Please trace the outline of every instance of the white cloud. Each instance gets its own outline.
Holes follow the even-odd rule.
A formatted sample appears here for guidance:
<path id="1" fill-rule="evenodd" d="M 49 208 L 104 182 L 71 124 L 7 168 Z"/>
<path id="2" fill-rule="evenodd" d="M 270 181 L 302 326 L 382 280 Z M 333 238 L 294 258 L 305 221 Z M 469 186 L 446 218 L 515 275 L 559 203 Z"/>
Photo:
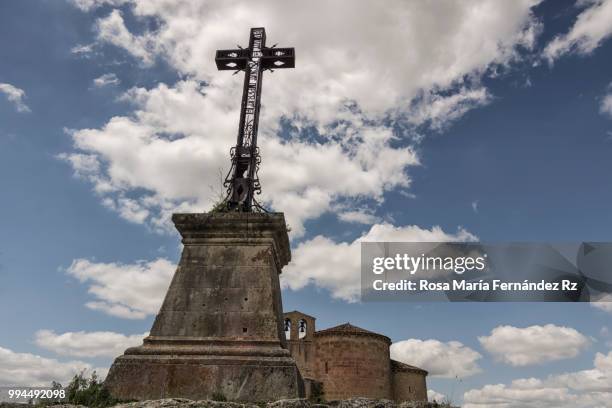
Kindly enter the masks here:
<path id="1" fill-rule="evenodd" d="M 607 301 L 609 302 L 594 302 L 591 304 L 595 307 L 608 313 L 612 313 L 612 301 Z"/>
<path id="2" fill-rule="evenodd" d="M 87 291 L 98 300 L 86 303 L 87 307 L 93 310 L 98 310 L 110 315 L 130 319 L 141 319 L 158 312 L 170 282 L 175 270 L 175 265 L 165 259 L 160 258 L 149 262 L 142 261 L 132 264 L 104 263 L 95 263 L 85 259 L 78 259 L 73 261 L 66 271 L 70 275 L 75 277 L 81 282 L 86 282 L 90 285 Z"/>
<path id="3" fill-rule="evenodd" d="M 550 63 L 562 56 L 568 53 L 588 54 L 601 45 L 602 42 L 612 35 L 612 0 L 588 0 L 577 2 L 582 6 L 587 5 L 588 7 L 579 14 L 573 26 L 567 34 L 561 35 L 554 38 L 546 47 L 544 51 L 544 55 Z"/>
<path id="4" fill-rule="evenodd" d="M 503 384 L 496 384 L 492 385 L 486 385 L 480 389 L 475 389 L 467 391 L 464 395 L 464 408 L 556 408 L 560 408 L 564 406 L 576 407 L 577 397 L 569 393 L 567 389 L 542 387 L 525 389 L 519 387 L 514 384 L 508 387 Z"/>
<path id="5" fill-rule="evenodd" d="M 123 197 L 119 197 L 117 200 L 105 199 L 102 204 L 108 208 L 117 211 L 122 218 L 134 223 L 142 223 L 149 217 L 150 213 L 148 209 L 140 204 L 139 202 L 133 199 Z"/>
<path id="6" fill-rule="evenodd" d="M 593 369 L 584 370 L 557 375 L 552 375 L 543 380 L 535 378 L 527 378 L 514 380 L 510 385 L 500 384 L 494 384 L 486 385 L 482 388 L 469 390 L 464 395 L 464 408 L 612 408 L 612 351 L 607 354 L 597 353 L 595 357 Z"/>
<path id="7" fill-rule="evenodd" d="M 58 334 L 50 330 L 39 330 L 35 335 L 35 341 L 36 345 L 60 355 L 79 357 L 115 357 L 122 354 L 129 347 L 136 346 L 142 344 L 142 339 L 148 335 L 148 333 L 138 334 L 127 336 L 119 333 L 111 332 L 67 332 Z"/>
<path id="8" fill-rule="evenodd" d="M 22 101 L 25 97 L 25 91 L 10 84 L 6 83 L 0 83 L 0 93 L 5 94 L 8 100 L 14 104 L 18 112 L 31 112 L 30 108 Z"/>
<path id="9" fill-rule="evenodd" d="M 478 338 L 483 347 L 499 361 L 515 366 L 525 366 L 576 357 L 579 353 L 590 345 L 589 339 L 575 329 L 548 324 L 543 326 L 537 325 L 521 328 L 506 325 L 494 328 L 489 336 L 482 336 Z"/>
<path id="10" fill-rule="evenodd" d="M 605 115 L 610 116 L 608 117 L 612 118 L 612 93 L 609 93 L 603 97 L 600 107 L 600 112 Z"/>
<path id="11" fill-rule="evenodd" d="M 71 53 L 81 57 L 88 58 L 94 51 L 94 44 L 78 44 L 74 46 L 73 46 L 70 51 Z"/>
<path id="12" fill-rule="evenodd" d="M 95 8 L 105 5 L 116 6 L 120 6 L 129 2 L 131 0 L 70 0 L 74 5 L 83 11 L 90 11 Z"/>
<path id="13" fill-rule="evenodd" d="M 152 45 L 148 36 L 135 36 L 126 28 L 121 11 L 114 9 L 109 15 L 104 18 L 97 20 L 97 26 L 98 38 L 102 41 L 107 42 L 124 49 L 129 53 L 139 58 L 145 66 L 153 63 L 153 54 Z"/>
<path id="14" fill-rule="evenodd" d="M 444 402 L 448 399 L 445 395 L 438 392 L 437 392 L 431 388 L 427 390 L 427 393 L 428 401 L 432 402 L 435 401 L 439 403 Z"/>
<path id="15" fill-rule="evenodd" d="M 444 96 L 436 94 L 429 94 L 421 100 L 417 107 L 411 114 L 411 120 L 415 123 L 421 125 L 426 123 L 435 129 L 441 129 L 450 122 L 462 116 L 468 111 L 477 107 L 485 105 L 490 102 L 491 96 L 485 87 L 473 88 L 475 89 L 461 88 L 455 93 L 449 96 Z"/>
<path id="16" fill-rule="evenodd" d="M 320 216 L 344 198 L 354 201 L 369 199 L 382 204 L 385 191 L 411 186 L 407 168 L 419 164 L 415 151 L 409 147 L 418 125 L 440 130 L 472 108 L 486 104 L 492 97 L 479 81 L 499 66 L 507 66 L 520 57 L 517 48 L 532 49 L 538 26 L 531 10 L 538 0 L 524 0 L 495 4 L 479 0 L 445 3 L 391 1 L 383 8 L 372 2 L 338 2 L 280 3 L 266 0 L 255 4 L 233 1 L 178 1 L 169 6 L 165 0 L 132 1 L 128 10 L 139 19 L 156 19 L 156 30 L 131 33 L 120 11 L 115 9 L 96 23 L 99 42 L 108 42 L 128 51 L 146 65 L 164 57 L 178 72 L 188 78 L 171 86 L 162 84 L 152 89 L 133 89 L 123 98 L 135 104 L 135 114 L 111 118 L 101 129 L 82 129 L 72 132 L 76 154 L 96 155 L 102 166 L 92 181 L 108 207 L 158 229 L 168 229 L 168 217 L 174 210 L 205 211 L 212 203 L 209 186 L 217 186 L 217 169 L 228 167 L 228 155 L 236 130 L 242 79 L 216 70 L 213 51 L 244 41 L 251 25 L 266 26 L 271 43 L 297 47 L 297 69 L 276 71 L 273 75 L 266 74 L 260 130 L 260 142 L 263 159 L 261 174 L 265 200 L 274 208 L 285 211 L 294 238 L 304 233 L 303 222 Z M 278 138 L 280 118 L 288 119 L 293 131 L 288 140 Z M 100 2 L 86 1 L 80 7 L 88 10 Z M 321 137 L 312 139 L 313 129 Z"/>
<path id="17" fill-rule="evenodd" d="M 597 353 L 595 358 L 594 363 L 595 368 L 603 372 L 610 374 L 612 374 L 612 351 L 606 355 L 601 353 Z M 609 385 L 612 387 L 612 384 Z"/>
<path id="18" fill-rule="evenodd" d="M 386 223 L 373 225 L 367 233 L 351 242 L 336 242 L 326 237 L 320 235 L 299 244 L 293 251 L 291 264 L 285 267 L 281 276 L 281 285 L 296 291 L 310 284 L 329 290 L 332 297 L 341 299 L 351 302 L 357 301 L 360 293 L 360 242 L 375 241 L 437 242 L 448 241 L 469 241 L 476 240 L 475 236 L 461 228 L 455 233 L 446 233 L 439 227 L 433 227 L 429 230 L 414 226 L 398 227 Z"/>
<path id="19" fill-rule="evenodd" d="M 65 385 L 68 383 L 74 375 L 84 370 L 86 371 L 86 375 L 94 369 L 90 364 L 80 361 L 61 362 L 55 359 L 51 359 L 28 353 L 19 353 L 6 348 L 0 347 L 0 385 L 7 386 L 11 385 L 16 386 L 49 386 L 53 380 Z M 95 370 L 101 379 L 106 376 L 107 369 L 103 368 L 96 368 Z"/>
<path id="20" fill-rule="evenodd" d="M 117 74 L 111 73 L 101 75 L 93 80 L 93 85 L 98 88 L 99 88 L 111 85 L 117 85 L 121 82 L 120 81 L 116 75 Z"/>
<path id="21" fill-rule="evenodd" d="M 600 297 L 596 301 L 592 301 L 590 304 L 594 307 L 599 309 L 605 312 L 610 313 L 612 314 L 612 295 L 610 294 L 604 294 L 604 295 Z"/>
<path id="22" fill-rule="evenodd" d="M 323 122 L 333 119 L 346 100 L 354 101 L 369 115 L 397 108 L 398 103 L 410 101 L 423 90 L 431 90 L 464 81 L 464 76 L 484 71 L 492 64 L 504 64 L 516 57 L 515 46 L 533 46 L 536 23 L 530 9 L 539 2 L 526 0 L 497 4 L 476 0 L 439 5 L 417 2 L 390 1 L 383 8 L 372 2 L 355 3 L 349 0 L 331 3 L 322 0 L 306 3 L 283 3 L 264 1 L 251 5 L 236 1 L 177 1 L 169 8 L 165 0 L 132 1 L 134 14 L 142 18 L 151 17 L 159 19 L 161 24 L 155 33 L 148 32 L 139 37 L 155 43 L 153 48 L 182 72 L 193 74 L 201 79 L 213 82 L 220 76 L 211 57 L 217 48 L 225 48 L 243 40 L 253 24 L 267 27 L 271 41 L 281 41 L 281 45 L 297 47 L 298 73 L 279 73 L 265 90 L 271 94 L 283 97 L 274 107 L 287 113 L 297 111 Z M 457 93 L 463 96 L 469 89 L 461 89 Z"/>
<path id="23" fill-rule="evenodd" d="M 375 215 L 371 212 L 367 210 L 359 209 L 361 210 L 347 211 L 342 211 L 338 213 L 338 218 L 342 221 L 350 223 L 356 223 L 370 225 L 380 221 L 380 218 Z"/>
<path id="24" fill-rule="evenodd" d="M 163 84 L 152 90 L 134 89 L 123 97 L 141 106 L 134 118 L 114 117 L 101 129 L 84 129 L 69 132 L 81 153 L 64 154 L 61 158 L 71 163 L 76 172 L 94 183 L 95 190 L 104 197 L 103 202 L 130 221 L 148 223 L 157 229 L 167 229 L 172 211 L 203 211 L 210 208 L 218 194 L 211 194 L 211 188 L 221 190 L 218 173 L 229 164 L 228 149 L 233 140 L 226 136 L 235 133 L 237 110 L 226 110 L 225 96 L 221 89 L 203 88 L 194 81 L 182 81 L 172 89 Z M 398 186 L 409 187 L 410 180 L 404 170 L 407 166 L 419 164 L 412 148 L 392 148 L 389 144 L 394 138 L 392 131 L 385 127 L 359 123 L 343 127 L 344 142 L 312 143 L 293 140 L 284 142 L 264 132 L 260 140 L 265 163 L 260 172 L 265 197 L 275 208 L 284 209 L 293 237 L 303 234 L 303 222 L 331 209 L 333 201 L 340 197 L 370 197 L 381 201 L 385 191 Z M 97 170 L 83 175 L 80 167 L 85 156 L 88 162 L 105 163 Z M 150 193 L 128 198 L 127 194 L 131 191 L 144 188 Z M 217 118 L 213 121 L 199 121 L 201 115 Z"/>
<path id="25" fill-rule="evenodd" d="M 473 213 L 478 213 L 479 211 L 479 202 L 478 200 L 474 200 L 471 204 L 472 210 L 475 212 Z"/>
<path id="26" fill-rule="evenodd" d="M 373 2 L 356 3 L 346 0 L 330 4 L 322 0 L 308 3 L 282 3 L 264 1 L 251 5 L 236 1 L 175 1 L 169 8 L 166 0 L 136 0 L 131 2 L 134 14 L 141 18 L 156 18 L 161 23 L 155 32 L 146 32 L 141 35 L 125 35 L 127 29 L 116 13 L 109 15 L 114 21 L 107 29 L 100 29 L 101 40 L 113 42 L 142 59 L 141 50 L 134 50 L 133 40 L 152 44 L 153 51 L 168 59 L 181 72 L 193 74 L 208 82 L 219 76 L 212 58 L 216 49 L 230 47 L 237 42 L 243 42 L 249 28 L 255 25 L 267 27 L 271 42 L 282 41 L 281 45 L 296 46 L 300 74 L 278 74 L 274 82 L 281 82 L 281 86 L 268 85 L 266 91 L 275 94 L 280 90 L 284 96 L 277 108 L 293 111 L 296 104 L 304 106 L 299 112 L 319 112 L 315 116 L 333 118 L 346 99 L 356 101 L 360 108 L 374 113 L 396 108 L 398 102 L 409 101 L 422 90 L 432 90 L 436 87 L 447 87 L 456 81 L 463 82 L 465 75 L 483 72 L 492 64 L 506 64 L 517 56 L 515 46 L 532 47 L 538 25 L 530 11 L 539 1 L 524 0 L 509 2 L 502 5 L 476 0 L 441 5 L 417 2 L 392 1 L 380 8 Z M 294 98 L 296 88 L 304 98 Z M 460 95 L 468 90 L 460 89 Z"/>
<path id="27" fill-rule="evenodd" d="M 69 155 L 65 154 L 60 154 L 58 157 L 59 159 L 68 161 L 71 165 L 75 173 L 75 176 L 82 177 L 88 177 L 94 175 L 100 171 L 100 164 L 96 155 L 74 154 Z"/>
<path id="28" fill-rule="evenodd" d="M 469 377 L 482 371 L 478 364 L 478 360 L 482 358 L 481 354 L 457 341 L 443 342 L 432 339 L 426 340 L 410 339 L 393 343 L 390 348 L 391 356 L 395 360 L 420 367 L 428 371 L 430 375 L 434 377 L 451 378 L 457 377 L 462 378 Z"/>

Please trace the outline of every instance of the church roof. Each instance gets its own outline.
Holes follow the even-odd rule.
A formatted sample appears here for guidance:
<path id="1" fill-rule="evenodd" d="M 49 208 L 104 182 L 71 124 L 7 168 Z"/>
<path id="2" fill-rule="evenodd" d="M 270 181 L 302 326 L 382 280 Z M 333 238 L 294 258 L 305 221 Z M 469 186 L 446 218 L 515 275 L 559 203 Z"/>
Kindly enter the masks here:
<path id="1" fill-rule="evenodd" d="M 320 335 L 336 334 L 343 335 L 366 335 L 379 337 L 384 339 L 390 343 L 390 339 L 386 336 L 352 325 L 348 322 L 337 326 L 322 330 L 316 332 L 315 335 L 319 336 Z"/>
<path id="2" fill-rule="evenodd" d="M 417 372 L 425 375 L 429 375 L 427 371 L 418 367 L 403 363 L 393 359 L 391 360 L 392 368 L 395 371 L 406 371 Z"/>
<path id="3" fill-rule="evenodd" d="M 316 320 L 316 318 L 300 311 L 295 310 L 290 312 L 285 312 L 284 315 L 296 315 L 296 314 L 305 316 L 306 317 L 313 318 L 311 319 Z"/>

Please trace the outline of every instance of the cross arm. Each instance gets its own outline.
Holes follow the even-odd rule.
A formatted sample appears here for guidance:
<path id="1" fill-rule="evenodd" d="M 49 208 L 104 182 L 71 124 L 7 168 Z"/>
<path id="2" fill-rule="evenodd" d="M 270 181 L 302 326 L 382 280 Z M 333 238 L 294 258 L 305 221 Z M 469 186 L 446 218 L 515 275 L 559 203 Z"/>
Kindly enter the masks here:
<path id="1" fill-rule="evenodd" d="M 267 69 L 295 68 L 295 55 L 294 48 L 264 48 L 262 51 L 262 68 Z"/>
<path id="2" fill-rule="evenodd" d="M 230 49 L 228 50 L 217 50 L 215 60 L 218 70 L 241 70 L 246 68 L 249 57 L 249 49 Z"/>

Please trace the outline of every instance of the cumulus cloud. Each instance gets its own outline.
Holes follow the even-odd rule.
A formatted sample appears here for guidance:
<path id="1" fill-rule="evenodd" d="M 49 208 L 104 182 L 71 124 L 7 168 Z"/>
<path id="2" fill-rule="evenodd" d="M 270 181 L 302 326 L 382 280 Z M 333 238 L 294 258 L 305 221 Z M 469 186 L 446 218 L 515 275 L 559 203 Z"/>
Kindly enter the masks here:
<path id="1" fill-rule="evenodd" d="M 78 44 L 69 49 L 72 54 L 86 58 L 90 57 L 91 55 L 94 51 L 94 44 Z"/>
<path id="2" fill-rule="evenodd" d="M 435 401 L 439 403 L 447 400 L 447 397 L 443 394 L 439 393 L 432 389 L 428 389 L 427 391 L 428 401 L 432 402 Z"/>
<path id="3" fill-rule="evenodd" d="M 96 28 L 98 33 L 98 38 L 103 41 L 107 42 L 124 49 L 129 53 L 139 58 L 145 66 L 153 63 L 153 52 L 151 42 L 149 36 L 135 36 L 127 29 L 121 11 L 117 9 L 113 9 L 109 15 L 98 20 Z"/>
<path id="4" fill-rule="evenodd" d="M 612 301 L 607 301 L 609 302 L 593 302 L 592 305 L 597 308 L 606 312 L 611 313 L 612 313 Z"/>
<path id="5" fill-rule="evenodd" d="M 605 115 L 611 118 L 612 118 L 612 93 L 608 93 L 610 94 L 605 95 L 602 100 L 600 106 L 600 112 Z M 612 89 L 612 86 L 609 86 L 609 89 Z"/>
<path id="6" fill-rule="evenodd" d="M 455 93 L 449 96 L 444 96 L 436 94 L 429 94 L 423 98 L 417 106 L 411 113 L 411 120 L 420 125 L 426 124 L 435 129 L 441 129 L 450 122 L 462 116 L 468 111 L 477 107 L 485 105 L 490 101 L 491 96 L 487 89 L 483 87 L 470 89 L 466 88 L 461 88 Z"/>
<path id="7" fill-rule="evenodd" d="M 49 386 L 52 381 L 58 381 L 65 386 L 73 376 L 84 370 L 87 376 L 94 368 L 90 364 L 80 361 L 61 362 L 55 359 L 51 359 L 28 353 L 19 353 L 6 348 L 0 347 L 0 385 L 5 386 Z M 107 369 L 103 368 L 95 368 L 95 370 L 101 379 L 106 376 Z"/>
<path id="8" fill-rule="evenodd" d="M 229 165 L 228 148 L 232 141 L 226 136 L 235 133 L 238 106 L 225 110 L 228 105 L 223 90 L 200 86 L 196 81 L 186 80 L 171 88 L 163 84 L 152 90 L 132 89 L 124 98 L 140 106 L 134 117 L 114 117 L 101 129 L 84 129 L 69 132 L 80 152 L 59 156 L 73 165 L 75 172 L 93 183 L 95 191 L 103 197 L 103 203 L 132 222 L 145 222 L 159 230 L 169 229 L 169 216 L 175 211 L 205 211 L 218 197 L 212 191 L 221 191 L 219 171 Z M 391 147 L 390 143 L 395 138 L 391 130 L 385 127 L 361 123 L 343 126 L 344 142 L 312 143 L 295 140 L 285 141 L 263 135 L 260 144 L 265 162 L 260 174 L 264 189 L 264 197 L 275 208 L 283 209 L 294 236 L 304 234 L 303 222 L 330 209 L 334 200 L 339 197 L 369 197 L 382 201 L 384 191 L 397 187 L 408 187 L 411 181 L 404 170 L 407 166 L 419 164 L 415 152 L 409 147 Z M 126 197 L 131 191 L 144 189 L 148 192 L 134 197 Z M 200 121 L 201 116 L 216 117 L 214 121 Z M 82 171 L 83 164 L 89 164 L 86 172 Z"/>
<path id="9" fill-rule="evenodd" d="M 578 16 L 574 24 L 568 33 L 555 37 L 546 47 L 544 51 L 544 55 L 550 63 L 562 56 L 569 53 L 588 54 L 601 45 L 601 43 L 612 35 L 612 0 L 583 0 L 578 2 L 578 6 L 587 6 Z"/>
<path id="10" fill-rule="evenodd" d="M 76 278 L 81 282 L 89 284 L 88 292 L 95 297 L 95 301 L 86 302 L 86 306 L 93 310 L 98 310 L 110 315 L 130 319 L 141 319 L 158 312 L 170 282 L 175 270 L 175 265 L 168 260 L 160 258 L 149 262 L 142 261 L 132 264 L 108 263 L 97 263 L 84 259 L 75 259 L 66 270 L 68 274 Z"/>
<path id="11" fill-rule="evenodd" d="M 272 1 L 261 1 L 256 6 L 237 1 L 210 1 L 205 3 L 188 0 L 174 2 L 170 8 L 165 0 L 133 0 L 132 11 L 136 17 L 158 19 L 160 24 L 155 31 L 131 36 L 137 41 L 151 42 L 152 50 L 168 60 L 180 71 L 211 82 L 219 75 L 212 58 L 215 50 L 242 41 L 252 25 L 266 26 L 272 41 L 283 41 L 283 45 L 296 46 L 300 75 L 281 74 L 273 81 L 281 86 L 267 85 L 265 91 L 283 97 L 276 109 L 304 112 L 319 119 L 332 119 L 345 100 L 354 100 L 361 109 L 374 113 L 396 108 L 398 102 L 407 102 L 424 90 L 436 90 L 464 80 L 465 75 L 483 73 L 493 64 L 505 64 L 517 58 L 516 46 L 532 47 L 538 27 L 531 10 L 539 1 L 523 0 L 499 4 L 476 0 L 441 5 L 417 2 L 390 1 L 383 8 L 367 2 L 358 4 L 345 0 L 331 4 L 322 0 L 306 3 L 279 3 Z M 141 50 L 133 52 L 132 40 L 123 34 L 128 29 L 114 11 L 104 21 L 110 18 L 115 22 L 99 30 L 100 39 L 122 47 L 142 59 Z M 458 95 L 465 95 L 469 88 L 458 90 Z M 119 41 L 111 40 L 118 37 L 126 37 Z M 299 93 L 303 98 L 291 97 Z M 243 37 L 235 37 L 242 32 Z"/>
<path id="12" fill-rule="evenodd" d="M 177 210 L 207 210 L 214 199 L 210 186 L 218 188 L 217 171 L 228 168 L 228 151 L 236 131 L 242 81 L 239 77 L 217 72 L 213 58 L 215 50 L 243 41 L 252 25 L 266 26 L 271 42 L 297 47 L 297 70 L 278 70 L 272 75 L 266 74 L 260 130 L 260 144 L 264 163 L 261 172 L 265 203 L 286 213 L 294 238 L 304 234 L 304 222 L 333 209 L 336 203 L 346 198 L 356 203 L 345 217 L 356 221 L 360 199 L 383 203 L 385 191 L 409 188 L 411 180 L 406 171 L 420 162 L 411 144 L 417 127 L 439 130 L 471 109 L 490 102 L 491 96 L 479 80 L 500 66 L 508 66 L 520 57 L 520 50 L 531 50 L 539 24 L 531 14 L 537 0 L 523 0 L 498 4 L 477 0 L 442 4 L 394 1 L 381 8 L 373 3 L 336 2 L 282 3 L 265 1 L 255 4 L 233 1 L 177 1 L 169 8 L 164 0 L 131 1 L 123 11 L 115 9 L 97 21 L 98 42 L 110 43 L 124 49 L 146 65 L 162 57 L 186 79 L 170 86 L 163 83 L 152 89 L 134 88 L 123 97 L 136 107 L 132 115 L 114 117 L 99 129 L 78 129 L 71 132 L 76 154 L 94 155 L 102 165 L 97 173 L 90 178 L 105 204 L 134 222 L 143 222 L 161 230 L 168 229 L 168 215 Z M 140 20 L 153 19 L 157 22 L 155 31 L 131 32 L 122 14 L 129 12 Z M 110 1 L 91 1 L 76 2 L 85 10 Z M 290 130 L 281 136 L 281 119 L 287 122 Z"/>
<path id="13" fill-rule="evenodd" d="M 612 407 L 612 351 L 607 354 L 597 353 L 594 360 L 594 367 L 590 369 L 550 376 L 546 379 L 528 378 L 514 380 L 511 384 L 490 384 L 478 389 L 473 389 L 464 393 L 464 408 L 591 408 L 595 407 L 606 408 Z"/>
<path id="14" fill-rule="evenodd" d="M 428 230 L 413 225 L 409 226 L 394 226 L 387 223 L 373 225 L 367 233 L 351 242 L 336 242 L 326 237 L 319 235 L 298 245 L 293 252 L 292 261 L 283 271 L 281 275 L 281 285 L 296 291 L 310 284 L 330 291 L 331 296 L 351 302 L 358 301 L 360 292 L 360 243 L 371 241 L 441 242 L 456 241 L 473 241 L 478 238 L 460 227 L 456 233 L 448 233 L 436 226 Z"/>
<path id="15" fill-rule="evenodd" d="M 349 211 L 340 211 L 338 214 L 338 218 L 344 222 L 371 225 L 381 220 L 369 210 L 360 209 L 359 210 Z"/>
<path id="16" fill-rule="evenodd" d="M 502 408 L 560 408 L 564 406 L 570 407 L 576 407 L 577 397 L 569 393 L 567 389 L 542 387 L 534 388 L 522 388 L 514 383 L 509 387 L 503 384 L 486 385 L 480 389 L 475 389 L 467 391 L 464 395 L 464 408 L 491 408 L 495 407 Z"/>
<path id="17" fill-rule="evenodd" d="M 101 87 L 118 85 L 120 82 L 119 78 L 113 73 L 102 74 L 101 76 L 94 79 L 93 82 L 94 87 L 101 88 Z"/>
<path id="18" fill-rule="evenodd" d="M 142 339 L 148 335 L 148 332 L 142 334 L 138 334 L 127 336 L 123 334 L 112 332 L 67 332 L 58 334 L 51 330 L 38 330 L 35 335 L 35 344 L 43 348 L 60 355 L 78 357 L 115 357 L 122 354 L 129 347 L 136 346 L 142 344 Z"/>
<path id="19" fill-rule="evenodd" d="M 521 328 L 510 326 L 499 326 L 493 329 L 489 336 L 482 336 L 478 338 L 483 347 L 498 360 L 513 366 L 525 366 L 576 357 L 579 353 L 590 345 L 589 339 L 575 329 L 548 324 L 543 326 L 537 325 Z"/>
<path id="20" fill-rule="evenodd" d="M 70 0 L 72 4 L 73 4 L 77 7 L 83 11 L 89 11 L 98 7 L 105 5 L 116 6 L 120 6 L 129 2 L 131 0 Z"/>
<path id="21" fill-rule="evenodd" d="M 589 304 L 594 307 L 601 310 L 612 314 L 612 295 L 610 294 L 604 294 L 604 295 L 600 297 L 597 301 L 593 301 Z"/>
<path id="22" fill-rule="evenodd" d="M 426 340 L 410 339 L 393 343 L 390 348 L 391 357 L 395 360 L 420 367 L 428 371 L 430 375 L 434 377 L 451 378 L 459 377 L 460 378 L 469 377 L 482 371 L 478 364 L 478 360 L 482 358 L 481 354 L 457 341 L 443 342 L 432 339 Z"/>
<path id="23" fill-rule="evenodd" d="M 25 104 L 23 100 L 25 97 L 25 91 L 10 84 L 6 83 L 0 83 L 0 93 L 2 93 L 6 96 L 9 101 L 13 103 L 18 112 L 31 112 L 30 108 Z"/>

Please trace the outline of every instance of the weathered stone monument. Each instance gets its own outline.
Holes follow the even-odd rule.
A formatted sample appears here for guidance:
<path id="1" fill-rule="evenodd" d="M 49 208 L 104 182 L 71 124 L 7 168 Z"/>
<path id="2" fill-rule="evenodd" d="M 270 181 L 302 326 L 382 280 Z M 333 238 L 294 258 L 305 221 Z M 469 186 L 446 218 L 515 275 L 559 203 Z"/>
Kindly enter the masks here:
<path id="1" fill-rule="evenodd" d="M 228 196 L 220 211 L 212 213 L 174 214 L 172 219 L 181 236 L 184 247 L 180 261 L 165 298 L 148 337 L 144 339 L 143 346 L 130 348 L 113 363 L 105 382 L 106 387 L 118 398 L 143 400 L 176 397 L 195 399 L 209 399 L 221 396 L 233 401 L 268 401 L 303 396 L 303 383 L 295 362 L 287 349 L 284 331 L 279 275 L 291 257 L 286 224 L 282 213 L 252 212 L 253 208 L 260 208 L 253 197 L 260 189 L 256 171 L 260 161 L 256 142 L 262 72 L 267 69 L 294 67 L 294 49 L 266 48 L 264 28 L 253 28 L 251 32 L 249 48 L 218 51 L 216 59 L 219 69 L 245 70 L 245 80 L 237 145 L 232 150 L 232 167 L 226 181 Z"/>
<path id="2" fill-rule="evenodd" d="M 173 220 L 183 239 L 184 247 L 181 259 L 162 306 L 149 335 L 142 346 L 131 348 L 115 360 L 105 383 L 113 395 L 126 399 L 155 399 L 169 397 L 206 399 L 218 394 L 235 401 L 265 401 L 296 397 L 302 394 L 301 379 L 295 362 L 285 347 L 281 298 L 278 273 L 290 259 L 289 243 L 283 214 L 231 212 L 215 214 L 174 214 Z"/>

